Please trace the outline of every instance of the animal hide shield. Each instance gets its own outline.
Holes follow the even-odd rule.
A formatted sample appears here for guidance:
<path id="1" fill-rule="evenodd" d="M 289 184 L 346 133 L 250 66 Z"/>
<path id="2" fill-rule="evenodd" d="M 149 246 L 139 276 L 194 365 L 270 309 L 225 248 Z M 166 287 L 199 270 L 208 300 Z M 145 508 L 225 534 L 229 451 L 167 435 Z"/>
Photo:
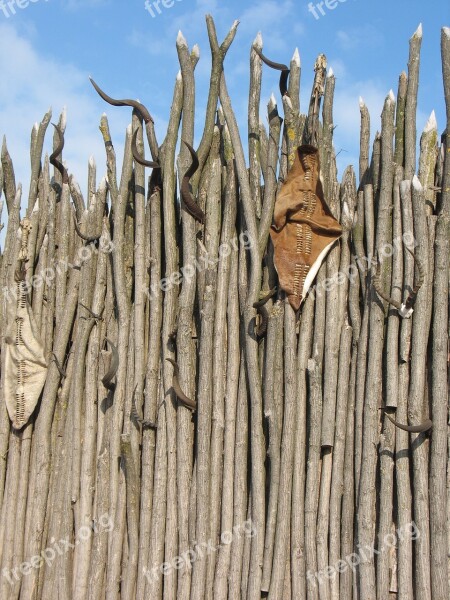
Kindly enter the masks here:
<path id="1" fill-rule="evenodd" d="M 333 216 L 325 201 L 320 176 L 320 166 L 318 149 L 310 145 L 303 145 L 297 148 L 294 163 L 276 199 L 274 213 L 274 223 L 271 227 L 270 233 L 274 249 L 274 261 L 281 287 L 285 292 L 292 307 L 298 311 L 326 255 L 333 244 L 342 234 L 341 225 Z"/>
<path id="2" fill-rule="evenodd" d="M 31 307 L 28 302 L 25 287 L 22 282 L 17 282 L 17 301 L 9 301 L 7 310 L 8 322 L 5 339 L 5 379 L 4 392 L 7 409 L 14 428 L 21 429 L 28 421 L 36 406 L 47 375 L 47 365 L 45 360 L 43 347 L 39 338 Z"/>

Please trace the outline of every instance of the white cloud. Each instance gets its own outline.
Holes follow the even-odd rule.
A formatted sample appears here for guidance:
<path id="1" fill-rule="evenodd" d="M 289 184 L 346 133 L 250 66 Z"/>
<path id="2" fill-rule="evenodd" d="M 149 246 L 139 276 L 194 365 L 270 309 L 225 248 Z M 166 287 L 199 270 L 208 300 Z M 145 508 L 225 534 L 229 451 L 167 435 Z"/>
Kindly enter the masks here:
<path id="1" fill-rule="evenodd" d="M 339 128 L 339 137 L 349 141 L 352 140 L 354 145 L 359 138 L 360 118 L 359 101 L 359 97 L 362 96 L 371 116 L 371 129 L 373 134 L 381 126 L 380 117 L 387 91 L 383 90 L 382 85 L 377 81 L 369 79 L 368 80 L 354 83 L 350 85 L 340 85 L 336 84 L 333 112 L 333 117 L 335 125 L 337 125 L 336 134 Z"/>
<path id="2" fill-rule="evenodd" d="M 240 32 L 246 37 L 251 36 L 252 40 L 259 30 L 261 31 L 265 48 L 267 52 L 280 51 L 288 52 L 289 55 L 287 59 L 269 57 L 277 62 L 284 62 L 290 60 L 294 48 L 289 48 L 286 43 L 286 26 L 297 35 L 302 35 L 304 31 L 303 25 L 296 19 L 297 13 L 295 3 L 290 0 L 279 1 L 271 0 L 265 0 L 253 4 L 245 9 L 239 17 L 240 25 Z"/>
<path id="3" fill-rule="evenodd" d="M 264 0 L 261 2 L 255 3 L 251 6 L 245 9 L 239 18 L 243 30 L 250 32 L 254 30 L 255 26 L 264 33 L 265 29 L 273 28 L 283 24 L 286 26 L 286 18 L 292 16 L 294 9 L 293 1 L 287 0 L 283 2 L 277 2 L 273 0 Z"/>
<path id="4" fill-rule="evenodd" d="M 349 164 L 353 164 L 356 174 L 358 175 L 360 124 L 359 95 L 361 96 L 369 111 L 371 140 L 370 157 L 372 153 L 372 144 L 376 132 L 381 130 L 381 115 L 386 97 L 390 91 L 380 80 L 368 79 L 363 81 L 353 82 L 336 82 L 333 112 L 333 120 L 336 127 L 334 134 L 334 145 L 337 152 L 342 151 L 338 158 L 339 172 L 342 176 L 343 168 Z M 417 131 L 417 143 L 419 143 L 422 130 L 429 116 L 425 114 L 419 107 L 416 114 Z"/>
<path id="5" fill-rule="evenodd" d="M 105 6 L 110 4 L 112 0 L 63 0 L 63 6 L 69 10 L 77 10 L 87 8 L 95 8 Z"/>
<path id="6" fill-rule="evenodd" d="M 366 24 L 356 28 L 352 28 L 345 31 L 343 30 L 338 30 L 336 34 L 338 45 L 344 50 L 353 50 L 359 47 L 379 47 L 384 45 L 384 38 L 383 33 L 371 24 Z"/>
<path id="7" fill-rule="evenodd" d="M 197 4 L 198 9 L 202 11 L 202 12 L 216 10 L 218 6 L 218 0 L 197 0 L 196 4 Z"/>
<path id="8" fill-rule="evenodd" d="M 128 36 L 127 35 L 126 41 L 132 46 L 140 49 L 153 56 L 167 55 L 168 52 L 167 47 L 165 47 L 163 43 L 155 43 L 155 40 L 153 36 L 151 37 L 146 33 L 144 31 L 140 31 L 134 28 Z"/>
<path id="9" fill-rule="evenodd" d="M 251 42 L 260 29 L 262 33 L 265 47 L 272 52 L 287 52 L 289 61 L 295 47 L 289 48 L 286 44 L 286 23 L 289 23 L 289 31 L 299 36 L 303 34 L 304 27 L 297 17 L 296 4 L 291 0 L 263 0 L 259 2 L 242 3 L 241 14 L 236 14 L 236 7 L 231 8 L 226 2 L 220 3 L 215 0 L 197 0 L 194 9 L 181 14 L 172 7 L 171 14 L 173 18 L 165 33 L 181 30 L 187 39 L 190 45 L 199 40 L 205 39 L 205 14 L 209 12 L 213 15 L 219 40 L 221 42 L 235 19 L 238 18 L 239 24 L 236 39 L 233 45 L 233 50 L 244 45 L 249 50 Z"/>
<path id="10" fill-rule="evenodd" d="M 60 63 L 38 52 L 29 41 L 19 35 L 13 25 L 1 23 L 0 28 L 0 112 L 0 140 L 5 135 L 14 166 L 17 183 L 23 183 L 23 197 L 22 206 L 26 207 L 30 173 L 29 144 L 31 131 L 35 122 L 40 122 L 50 106 L 54 107 L 52 121 L 57 123 L 62 107 L 67 106 L 67 124 L 63 157 L 70 173 L 74 175 L 84 194 L 86 189 L 88 159 L 92 154 L 96 160 L 98 182 L 106 170 L 105 148 L 98 127 L 102 113 L 107 113 L 120 171 L 126 126 L 131 119 L 131 109 L 110 107 L 99 98 L 89 82 L 88 75 L 70 63 Z M 53 127 L 49 126 L 45 139 L 43 156 L 52 152 Z M 119 86 L 109 91 L 113 96 Z M 161 128 L 166 124 L 158 118 Z"/>
<path id="11" fill-rule="evenodd" d="M 192 0 L 182 0 L 179 7 L 184 9 L 182 13 L 176 10 L 177 2 L 171 10 L 171 23 L 167 28 L 166 32 L 171 34 L 175 31 L 181 30 L 186 38 L 190 47 L 206 34 L 205 14 L 209 14 L 213 15 L 219 41 L 221 43 L 221 32 L 227 33 L 235 19 L 234 13 L 232 13 L 226 3 L 218 3 L 217 0 L 196 0 L 195 8 L 191 8 Z M 187 10 L 187 2 L 189 2 L 189 9 Z"/>
<path id="12" fill-rule="evenodd" d="M 347 74 L 347 69 L 345 63 L 341 59 L 337 58 L 333 58 L 333 60 L 332 61 L 328 61 L 328 68 L 327 66 L 328 71 L 329 71 L 331 67 L 333 71 L 336 79 L 337 80 L 343 79 Z"/>

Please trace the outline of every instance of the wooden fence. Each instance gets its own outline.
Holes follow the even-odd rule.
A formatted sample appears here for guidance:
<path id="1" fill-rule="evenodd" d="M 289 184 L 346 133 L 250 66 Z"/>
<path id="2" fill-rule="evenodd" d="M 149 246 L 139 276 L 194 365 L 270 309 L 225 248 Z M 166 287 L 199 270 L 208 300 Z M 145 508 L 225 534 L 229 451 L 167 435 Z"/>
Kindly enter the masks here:
<path id="1" fill-rule="evenodd" d="M 151 113 L 135 102 L 120 175 L 106 115 L 100 121 L 107 162 L 106 176 L 98 179 L 94 162 L 90 162 L 86 197 L 62 161 L 65 115 L 59 117 L 52 156 L 41 156 L 51 114 L 33 129 L 31 143 L 31 183 L 26 210 L 5 142 L 1 154 L 0 187 L 8 213 L 5 243 L 1 256 L 0 549 L 0 598 L 5 599 L 168 599 L 448 600 L 450 479 L 448 455 L 448 317 L 450 174 L 450 29 L 442 29 L 442 64 L 448 128 L 440 140 L 433 115 L 420 137 L 420 156 L 416 157 L 416 118 L 421 29 L 411 37 L 408 70 L 400 75 L 397 96 L 387 94 L 380 128 L 370 149 L 370 117 L 362 100 L 359 179 L 350 165 L 338 182 L 333 139 L 333 97 L 336 80 L 320 54 L 307 114 L 300 113 L 300 62 L 296 51 L 289 66 L 279 65 L 281 99 L 269 98 L 266 127 L 260 114 L 261 78 L 279 76 L 261 61 L 262 37 L 256 37 L 250 52 L 248 139 L 239 130 L 227 90 L 223 64 L 238 25 L 236 21 L 220 45 L 211 16 L 206 17 L 213 62 L 201 145 L 193 153 L 197 48 L 190 50 L 181 33 L 176 40 L 181 71 L 176 79 L 167 133 L 162 145 L 157 141 Z M 292 308 L 278 280 L 270 232 L 276 201 L 299 155 L 298 147 L 309 142 L 318 143 L 324 199 L 343 232 L 329 250 L 298 312 Z M 143 164 L 144 137 L 148 143 L 154 168 Z"/>

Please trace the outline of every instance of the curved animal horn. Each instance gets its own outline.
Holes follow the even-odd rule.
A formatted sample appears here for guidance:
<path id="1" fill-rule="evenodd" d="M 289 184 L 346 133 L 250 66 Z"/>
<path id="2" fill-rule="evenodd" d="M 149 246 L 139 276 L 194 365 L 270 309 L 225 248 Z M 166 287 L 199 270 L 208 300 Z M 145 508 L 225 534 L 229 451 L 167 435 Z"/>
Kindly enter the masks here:
<path id="1" fill-rule="evenodd" d="M 131 145 L 132 154 L 135 161 L 140 164 L 147 167 L 154 168 L 161 168 L 159 163 L 153 161 L 149 161 L 139 154 L 137 147 L 137 136 L 138 130 L 136 129 L 132 136 Z"/>
<path id="2" fill-rule="evenodd" d="M 192 163 L 183 177 L 181 185 L 181 196 L 186 209 L 193 218 L 203 224 L 205 220 L 205 216 L 204 213 L 194 200 L 191 194 L 189 187 L 190 179 L 197 170 L 199 165 L 199 162 L 197 154 L 192 146 L 183 140 L 180 140 L 187 146 L 192 158 Z"/>
<path id="3" fill-rule="evenodd" d="M 256 47 L 253 48 L 257 54 L 266 65 L 276 70 L 281 70 L 279 85 L 280 92 L 282 96 L 288 95 L 288 79 L 290 72 L 290 68 L 286 65 L 281 63 L 277 63 L 269 59 Z"/>
<path id="4" fill-rule="evenodd" d="M 380 278 L 380 263 L 378 263 L 376 273 L 373 277 L 372 282 L 374 288 L 376 292 L 380 297 L 400 311 L 402 308 L 402 303 L 392 298 L 388 295 L 383 292 L 381 288 Z"/>
<path id="5" fill-rule="evenodd" d="M 154 121 L 147 108 L 141 103 L 135 100 L 127 99 L 114 99 L 106 94 L 95 82 L 90 76 L 89 78 L 94 88 L 103 100 L 110 104 L 114 106 L 129 106 L 134 108 L 140 112 L 143 118 L 145 123 L 151 122 L 154 123 Z"/>
<path id="6" fill-rule="evenodd" d="M 112 353 L 112 358 L 110 367 L 106 374 L 103 376 L 102 380 L 103 386 L 112 392 L 116 387 L 112 380 L 116 374 L 119 366 L 119 356 L 118 351 L 115 345 L 107 338 L 104 340 L 110 345 Z"/>
<path id="7" fill-rule="evenodd" d="M 433 424 L 431 420 L 427 419 L 422 423 L 418 425 L 404 425 L 400 423 L 395 420 L 387 413 L 384 407 L 382 410 L 391 422 L 397 427 L 404 431 L 414 433 L 418 433 L 425 432 L 432 428 Z"/>
<path id="8" fill-rule="evenodd" d="M 89 243 L 95 242 L 99 240 L 102 234 L 102 230 L 100 230 L 100 233 L 92 236 L 88 236 L 82 233 L 77 223 L 75 211 L 73 211 L 74 223 L 75 229 L 78 236 L 85 241 Z"/>
<path id="9" fill-rule="evenodd" d="M 54 151 L 49 158 L 50 163 L 61 173 L 63 184 L 69 184 L 69 179 L 67 170 L 64 166 L 56 157 L 61 154 L 64 147 L 65 140 L 64 139 L 64 135 L 62 131 L 58 125 L 52 123 L 59 136 L 59 143 L 57 147 Z"/>
<path id="10" fill-rule="evenodd" d="M 196 409 L 196 402 L 187 397 L 182 390 L 178 380 L 179 373 L 179 369 L 178 364 L 173 360 L 169 358 L 165 359 L 172 364 L 173 368 L 173 381 L 172 385 L 175 392 L 180 401 L 188 408 L 193 411 L 197 410 Z"/>
<path id="11" fill-rule="evenodd" d="M 261 321 L 255 331 L 256 335 L 260 338 L 264 336 L 267 330 L 269 315 L 267 308 L 265 306 L 269 299 L 275 295 L 277 288 L 275 287 L 267 293 L 262 299 L 257 302 L 253 303 L 253 308 L 260 309 Z"/>

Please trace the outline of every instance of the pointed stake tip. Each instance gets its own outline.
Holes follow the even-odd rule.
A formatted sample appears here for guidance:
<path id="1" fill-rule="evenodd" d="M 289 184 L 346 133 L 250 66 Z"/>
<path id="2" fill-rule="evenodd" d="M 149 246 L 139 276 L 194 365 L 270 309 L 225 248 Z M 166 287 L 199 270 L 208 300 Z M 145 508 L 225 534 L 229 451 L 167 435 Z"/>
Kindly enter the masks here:
<path id="1" fill-rule="evenodd" d="M 177 34 L 177 38 L 176 42 L 177 46 L 186 46 L 187 48 L 187 42 L 182 33 L 180 29 Z"/>
<path id="2" fill-rule="evenodd" d="M 300 55 L 298 48 L 296 46 L 294 53 L 292 57 L 292 62 L 293 62 L 299 67 L 301 66 L 301 62 Z"/>
<path id="3" fill-rule="evenodd" d="M 433 109 L 430 115 L 424 128 L 424 133 L 434 130 L 437 130 L 437 122 L 435 112 Z"/>
<path id="4" fill-rule="evenodd" d="M 253 46 L 255 46 L 259 48 L 260 50 L 263 46 L 263 40 L 262 36 L 261 31 L 259 31 L 256 36 L 253 42 Z"/>

